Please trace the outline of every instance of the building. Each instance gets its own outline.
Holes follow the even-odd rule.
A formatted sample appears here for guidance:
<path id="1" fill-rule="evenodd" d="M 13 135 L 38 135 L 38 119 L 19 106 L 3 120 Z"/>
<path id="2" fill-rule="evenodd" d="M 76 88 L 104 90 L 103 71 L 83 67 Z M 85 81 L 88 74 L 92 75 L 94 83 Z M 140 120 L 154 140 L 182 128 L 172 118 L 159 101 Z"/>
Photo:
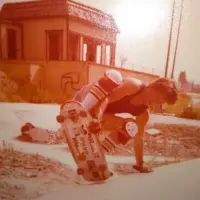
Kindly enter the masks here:
<path id="1" fill-rule="evenodd" d="M 7 3 L 3 5 L 0 15 L 1 25 L 0 31 L 1 39 L 1 59 L 6 60 L 55 60 L 82 61 L 89 61 L 101 64 L 114 65 L 115 58 L 116 36 L 119 31 L 112 16 L 101 11 L 70 0 L 43 0 L 39 1 L 33 1 L 13 3 Z M 106 56 L 110 56 L 107 59 Z"/>
<path id="2" fill-rule="evenodd" d="M 158 76 L 150 74 L 123 69 L 115 67 L 116 38 L 119 30 L 112 16 L 102 11 L 76 2 L 71 0 L 37 0 L 33 1 L 6 3 L 2 6 L 0 13 L 0 70 L 4 71 L 13 79 L 18 82 L 23 83 L 28 79 L 34 84 L 43 89 L 56 93 L 64 93 L 71 96 L 85 84 L 94 80 L 99 76 L 104 73 L 105 69 L 115 68 L 119 70 L 123 75 L 134 76 L 141 79 L 146 82 L 156 79 Z"/>

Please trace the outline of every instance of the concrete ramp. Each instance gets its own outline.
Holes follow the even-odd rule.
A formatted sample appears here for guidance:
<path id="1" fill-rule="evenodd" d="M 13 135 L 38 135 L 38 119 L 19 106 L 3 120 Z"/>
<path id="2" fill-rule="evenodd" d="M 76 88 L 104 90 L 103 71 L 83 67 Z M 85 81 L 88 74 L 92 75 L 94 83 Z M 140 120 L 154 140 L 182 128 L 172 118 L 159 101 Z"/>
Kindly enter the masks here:
<path id="1" fill-rule="evenodd" d="M 37 200 L 64 200 L 68 199 L 87 200 L 123 200 L 121 199 L 130 200 L 200 200 L 200 159 L 192 161 L 156 168 L 154 172 L 150 174 L 134 174 L 115 176 L 104 184 L 86 185 L 78 185 L 74 183 L 67 185 L 63 185 L 63 186 L 58 193 L 52 193 Z M 70 154 L 66 152 L 64 145 L 41 145 L 22 143 L 12 139 L 20 133 L 20 127 L 25 121 L 29 121 L 43 128 L 49 128 L 55 131 L 59 126 L 59 124 L 55 122 L 55 117 L 59 110 L 59 105 L 45 105 L 23 104 L 16 104 L 0 103 L 0 109 L 3 114 L 0 117 L 0 141 L 6 140 L 5 141 L 14 145 L 14 147 L 28 153 L 40 153 L 41 155 L 56 159 L 59 161 L 69 165 L 74 168 L 75 164 Z M 133 158 L 112 157 L 108 156 L 107 158 L 109 163 L 133 163 Z M 195 122 L 196 125 L 200 126 L 200 121 L 184 120 L 176 118 L 176 124 L 191 124 Z M 172 123 L 171 117 L 157 116 L 157 118 L 168 123 Z M 151 120 L 155 118 L 155 115 Z"/>
<path id="2" fill-rule="evenodd" d="M 107 200 L 120 200 L 124 199 L 129 200 L 200 200 L 200 175 L 199 171 L 200 167 L 200 159 L 196 160 L 190 161 L 178 164 L 157 168 L 155 172 L 150 174 L 136 174 L 124 176 L 117 177 L 110 180 L 106 184 L 92 185 L 83 186 L 73 185 L 69 185 L 61 187 L 59 192 L 52 194 L 47 195 L 37 200 L 52 200 L 57 199 L 61 200 L 70 199 L 84 199 Z"/>

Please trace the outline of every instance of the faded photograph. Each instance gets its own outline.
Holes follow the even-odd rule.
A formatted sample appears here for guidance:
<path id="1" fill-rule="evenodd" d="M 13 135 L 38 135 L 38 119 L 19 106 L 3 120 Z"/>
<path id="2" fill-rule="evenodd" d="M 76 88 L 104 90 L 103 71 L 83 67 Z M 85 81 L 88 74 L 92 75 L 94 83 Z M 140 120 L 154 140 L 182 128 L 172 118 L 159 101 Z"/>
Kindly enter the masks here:
<path id="1" fill-rule="evenodd" d="M 0 200 L 33 200 L 75 199 L 118 200 L 123 198 L 127 200 L 199 200 L 200 170 L 200 81 L 199 77 L 200 71 L 200 16 L 199 12 L 200 0 L 40 0 L 0 0 Z"/>

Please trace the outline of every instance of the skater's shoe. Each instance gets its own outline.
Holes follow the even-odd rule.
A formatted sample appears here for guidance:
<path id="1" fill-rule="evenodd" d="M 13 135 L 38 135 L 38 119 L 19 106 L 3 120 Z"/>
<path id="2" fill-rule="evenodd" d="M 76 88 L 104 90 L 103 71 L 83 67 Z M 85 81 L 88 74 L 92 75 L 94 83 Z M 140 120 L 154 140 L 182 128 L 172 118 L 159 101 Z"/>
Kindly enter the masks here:
<path id="1" fill-rule="evenodd" d="M 28 123 L 24 124 L 21 128 L 21 131 L 22 135 L 27 135 L 27 132 L 31 130 L 32 128 L 36 128 L 30 123 Z"/>

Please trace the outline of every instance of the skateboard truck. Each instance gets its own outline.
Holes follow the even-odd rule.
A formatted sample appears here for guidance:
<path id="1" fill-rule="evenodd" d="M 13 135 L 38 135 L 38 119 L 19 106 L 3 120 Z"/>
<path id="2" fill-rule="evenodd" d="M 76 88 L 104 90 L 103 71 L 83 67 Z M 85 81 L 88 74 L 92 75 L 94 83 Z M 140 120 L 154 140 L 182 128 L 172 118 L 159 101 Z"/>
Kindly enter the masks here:
<path id="1" fill-rule="evenodd" d="M 59 123 L 63 123 L 65 119 L 63 115 L 58 115 L 56 118 L 57 122 Z"/>

